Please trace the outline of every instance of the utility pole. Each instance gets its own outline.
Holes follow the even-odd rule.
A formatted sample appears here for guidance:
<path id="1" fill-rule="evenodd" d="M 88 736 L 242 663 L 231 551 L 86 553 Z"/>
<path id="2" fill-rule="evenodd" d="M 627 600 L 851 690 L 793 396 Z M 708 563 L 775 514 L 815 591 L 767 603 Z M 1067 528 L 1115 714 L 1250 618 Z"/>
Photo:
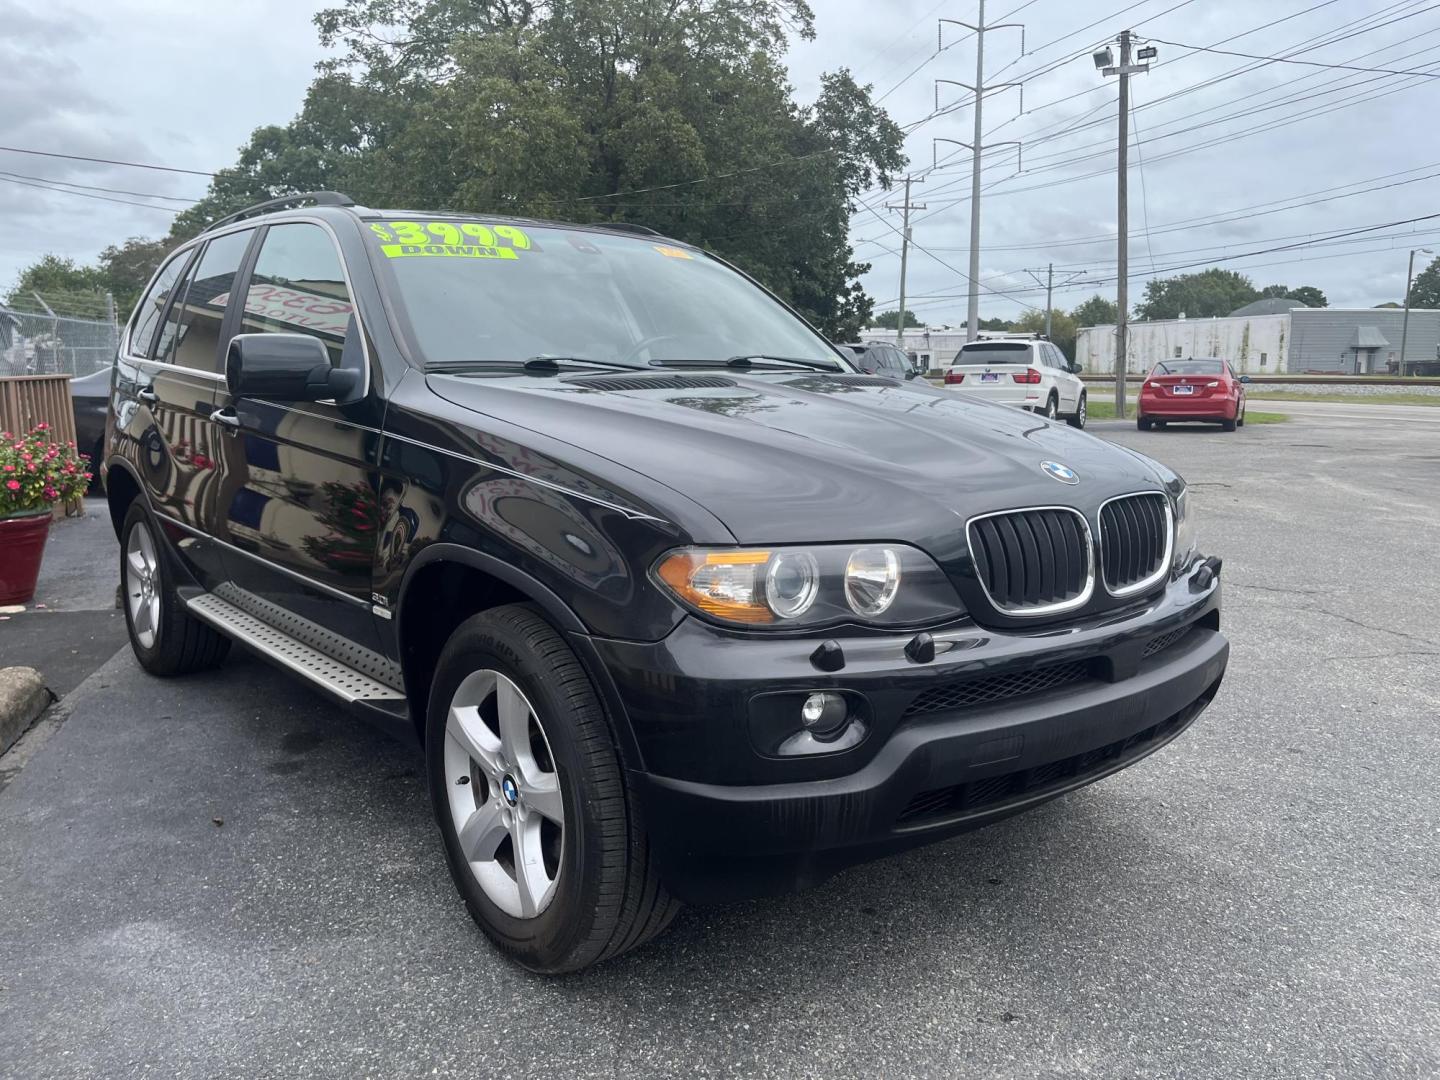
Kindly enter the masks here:
<path id="1" fill-rule="evenodd" d="M 1132 32 L 1124 29 L 1119 36 L 1120 62 L 1117 67 L 1112 64 L 1113 57 L 1108 47 L 1096 52 L 1092 58 L 1104 76 L 1119 75 L 1119 100 L 1117 212 L 1117 307 L 1115 408 L 1117 417 L 1123 419 L 1126 414 L 1126 378 L 1128 369 L 1128 146 L 1129 112 L 1129 75 L 1148 71 L 1148 63 L 1131 63 Z M 1155 58 L 1158 50 L 1150 46 L 1140 50 L 1140 60 Z"/>
<path id="2" fill-rule="evenodd" d="M 911 210 L 923 210 L 927 208 L 925 204 L 914 205 L 911 201 L 911 183 L 924 183 L 924 177 L 916 178 L 907 174 L 905 181 L 905 191 L 902 205 L 898 208 L 888 203 L 886 209 L 899 209 L 903 212 L 902 223 L 902 240 L 899 291 L 899 308 L 897 322 L 896 345 L 903 349 L 906 318 L 906 279 L 908 250 L 911 234 L 909 219 Z"/>
<path id="3" fill-rule="evenodd" d="M 1051 339 L 1053 306 L 1052 302 L 1053 290 L 1053 262 L 1047 264 L 1045 281 L 1043 283 L 1046 289 L 1045 326 L 1045 336 L 1047 340 Z M 1074 271 L 1061 283 L 1062 287 L 1086 275 L 1086 271 Z M 1037 285 L 1042 284 L 1037 271 L 1027 269 L 1023 271 L 1030 275 Z"/>
<path id="4" fill-rule="evenodd" d="M 1397 370 L 1397 374 L 1403 376 L 1405 372 L 1405 354 L 1408 335 L 1408 320 L 1410 309 L 1414 258 L 1417 252 L 1428 254 L 1433 254 L 1432 250 L 1420 248 L 1410 250 L 1407 271 L 1407 282 L 1404 299 L 1404 313 L 1402 319 L 1402 338 Z"/>
<path id="5" fill-rule="evenodd" d="M 1017 28 L 1021 30 L 1021 55 L 1024 56 L 1024 25 L 1017 23 L 1006 23 L 987 26 L 985 22 L 985 0 L 978 0 L 977 24 L 973 25 L 956 20 L 940 19 L 940 46 L 943 50 L 943 24 L 948 23 L 962 26 L 973 31 L 976 37 L 976 81 L 973 87 L 968 87 L 974 94 L 974 117 L 972 151 L 972 176 L 970 206 L 969 288 L 967 318 L 967 341 L 977 340 L 979 316 L 980 236 L 980 217 L 982 146 L 983 129 L 982 122 L 983 99 L 987 88 L 984 84 L 984 46 L 986 30 Z M 1023 115 L 1023 85 L 1021 85 L 1021 111 Z M 997 84 L 996 88 L 1017 84 Z"/>

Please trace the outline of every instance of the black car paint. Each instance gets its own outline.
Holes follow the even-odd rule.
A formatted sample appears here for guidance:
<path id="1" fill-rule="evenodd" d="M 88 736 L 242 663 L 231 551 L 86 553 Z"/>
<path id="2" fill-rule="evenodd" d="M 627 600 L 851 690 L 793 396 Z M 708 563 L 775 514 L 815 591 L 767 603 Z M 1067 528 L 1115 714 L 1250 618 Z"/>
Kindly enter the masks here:
<path id="1" fill-rule="evenodd" d="M 879 817 L 833 831 L 863 804 L 875 813 L 891 813 L 897 790 L 986 767 L 984 748 L 998 738 L 1028 739 L 1027 755 L 1058 752 L 1102 722 L 1064 734 L 1034 701 L 943 725 L 900 721 L 898 703 L 926 684 L 1081 659 L 1116 690 L 1103 712 L 1105 734 L 1150 723 L 1146 685 L 1127 692 L 1143 643 L 1181 624 L 1201 627 L 1203 646 L 1149 667 L 1159 686 L 1201 679 L 1212 694 L 1229 649 L 1218 632 L 1219 582 L 1193 592 L 1185 576 L 1121 601 L 1099 589 L 1084 608 L 1053 620 L 1006 617 L 985 602 L 965 542 L 965 521 L 975 514 L 1036 505 L 1074 505 L 1094 524 L 1102 501 L 1123 493 L 1182 490 L 1179 478 L 1138 455 L 1061 425 L 914 382 L 786 370 L 723 371 L 726 387 L 615 390 L 597 388 L 595 374 L 424 374 L 381 292 L 356 212 L 320 207 L 260 219 L 323 222 L 335 237 L 348 269 L 369 375 L 365 395 L 351 405 L 233 399 L 222 379 L 201 380 L 120 351 L 105 469 L 126 472 L 156 514 L 188 581 L 185 593 L 231 586 L 336 635 L 338 658 L 365 657 L 371 671 L 420 700 L 427 690 L 407 665 L 406 612 L 427 605 L 424 570 L 440 562 L 480 569 L 537 605 L 569 638 L 608 706 L 623 757 L 654 817 L 682 808 L 706 836 L 688 841 L 669 827 L 658 830 L 667 874 L 690 899 L 716 895 L 717 883 L 697 862 L 717 865 L 731 799 L 752 803 L 780 785 L 786 796 L 763 810 L 783 868 L 756 875 L 757 889 L 799 884 L 821 872 L 810 840 L 827 835 L 825 872 L 872 852 L 982 824 L 993 811 L 901 833 Z M 968 611 L 931 631 L 940 648 L 934 662 L 917 664 L 904 651 L 917 632 L 846 628 L 811 635 L 736 631 L 688 615 L 649 575 L 662 553 L 686 544 L 771 544 L 827 542 L 907 542 L 931 554 L 954 584 Z M 872 719 L 861 743 L 838 754 L 782 759 L 761 752 L 751 728 L 751 703 L 759 694 L 828 688 L 852 689 L 871 700 Z M 334 529 L 314 488 L 257 478 L 256 460 L 275 461 L 278 446 L 296 462 L 323 460 L 336 484 L 361 505 L 370 558 L 336 564 L 302 555 Z M 261 530 L 236 523 L 234 507 L 258 489 L 287 503 Z M 931 733 L 944 752 L 912 754 L 880 777 L 875 763 Z M 413 736 L 414 722 L 400 707 L 358 704 L 355 708 Z M 843 667 L 821 672 L 811 655 L 827 639 L 840 643 Z M 1079 472 L 1079 486 L 1062 486 L 1039 468 L 1053 458 Z M 233 409 L 238 426 L 216 424 L 211 410 Z M 883 800 L 855 794 L 871 780 L 886 792 Z"/>

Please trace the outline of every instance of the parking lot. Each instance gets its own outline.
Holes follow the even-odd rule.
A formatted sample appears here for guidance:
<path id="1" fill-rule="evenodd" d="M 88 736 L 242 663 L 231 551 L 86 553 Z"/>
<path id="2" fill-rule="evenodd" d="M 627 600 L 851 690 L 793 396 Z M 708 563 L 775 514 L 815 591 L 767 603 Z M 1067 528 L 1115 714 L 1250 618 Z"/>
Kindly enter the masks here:
<path id="1" fill-rule="evenodd" d="M 368 730 L 302 684 L 236 652 L 221 671 L 170 682 L 147 677 L 123 649 L 63 700 L 61 723 L 0 795 L 0 1074 L 17 1077 L 128 1076 L 842 1077 L 1434 1077 L 1440 1070 L 1440 682 L 1440 573 L 1440 424 L 1434 410 L 1288 409 L 1290 422 L 1223 434 L 1212 428 L 1140 433 L 1124 422 L 1094 424 L 1092 430 L 1168 462 L 1192 482 L 1204 547 L 1223 556 L 1231 669 L 1217 702 L 1187 735 L 1138 767 L 982 832 L 850 871 L 805 895 L 685 913 L 659 942 L 579 977 L 540 980 L 502 960 L 471 922 L 449 882 L 415 751 Z"/>

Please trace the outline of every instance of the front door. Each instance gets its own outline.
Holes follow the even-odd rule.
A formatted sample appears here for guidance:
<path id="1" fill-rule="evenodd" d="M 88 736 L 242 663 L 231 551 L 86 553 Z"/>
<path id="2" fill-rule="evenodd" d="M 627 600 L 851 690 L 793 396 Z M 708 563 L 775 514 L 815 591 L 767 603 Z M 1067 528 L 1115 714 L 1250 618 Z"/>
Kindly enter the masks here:
<path id="1" fill-rule="evenodd" d="M 233 443 L 227 456 L 218 528 L 227 545 L 229 581 L 224 598 L 319 650 L 384 680 L 392 673 L 378 670 L 377 636 L 371 611 L 372 573 L 380 516 L 376 491 L 381 415 L 372 391 L 358 404 L 341 407 L 331 402 L 280 402 L 233 395 L 221 384 L 216 401 Z M 265 231 L 243 295 L 244 308 L 236 329 L 240 334 L 305 333 L 324 341 L 333 364 L 364 369 L 368 361 L 343 264 L 332 235 L 319 223 L 297 221 L 270 225 Z"/>

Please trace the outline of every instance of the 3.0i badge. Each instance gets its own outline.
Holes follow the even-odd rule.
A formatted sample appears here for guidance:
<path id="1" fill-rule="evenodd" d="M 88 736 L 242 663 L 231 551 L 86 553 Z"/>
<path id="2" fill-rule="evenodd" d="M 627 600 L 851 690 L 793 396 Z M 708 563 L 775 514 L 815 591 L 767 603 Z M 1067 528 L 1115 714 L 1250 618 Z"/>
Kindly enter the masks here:
<path id="1" fill-rule="evenodd" d="M 1060 482 L 1071 485 L 1078 484 L 1078 474 L 1071 468 L 1061 463 L 1049 460 L 1045 460 L 1040 463 L 1041 469 L 1048 475 Z"/>

